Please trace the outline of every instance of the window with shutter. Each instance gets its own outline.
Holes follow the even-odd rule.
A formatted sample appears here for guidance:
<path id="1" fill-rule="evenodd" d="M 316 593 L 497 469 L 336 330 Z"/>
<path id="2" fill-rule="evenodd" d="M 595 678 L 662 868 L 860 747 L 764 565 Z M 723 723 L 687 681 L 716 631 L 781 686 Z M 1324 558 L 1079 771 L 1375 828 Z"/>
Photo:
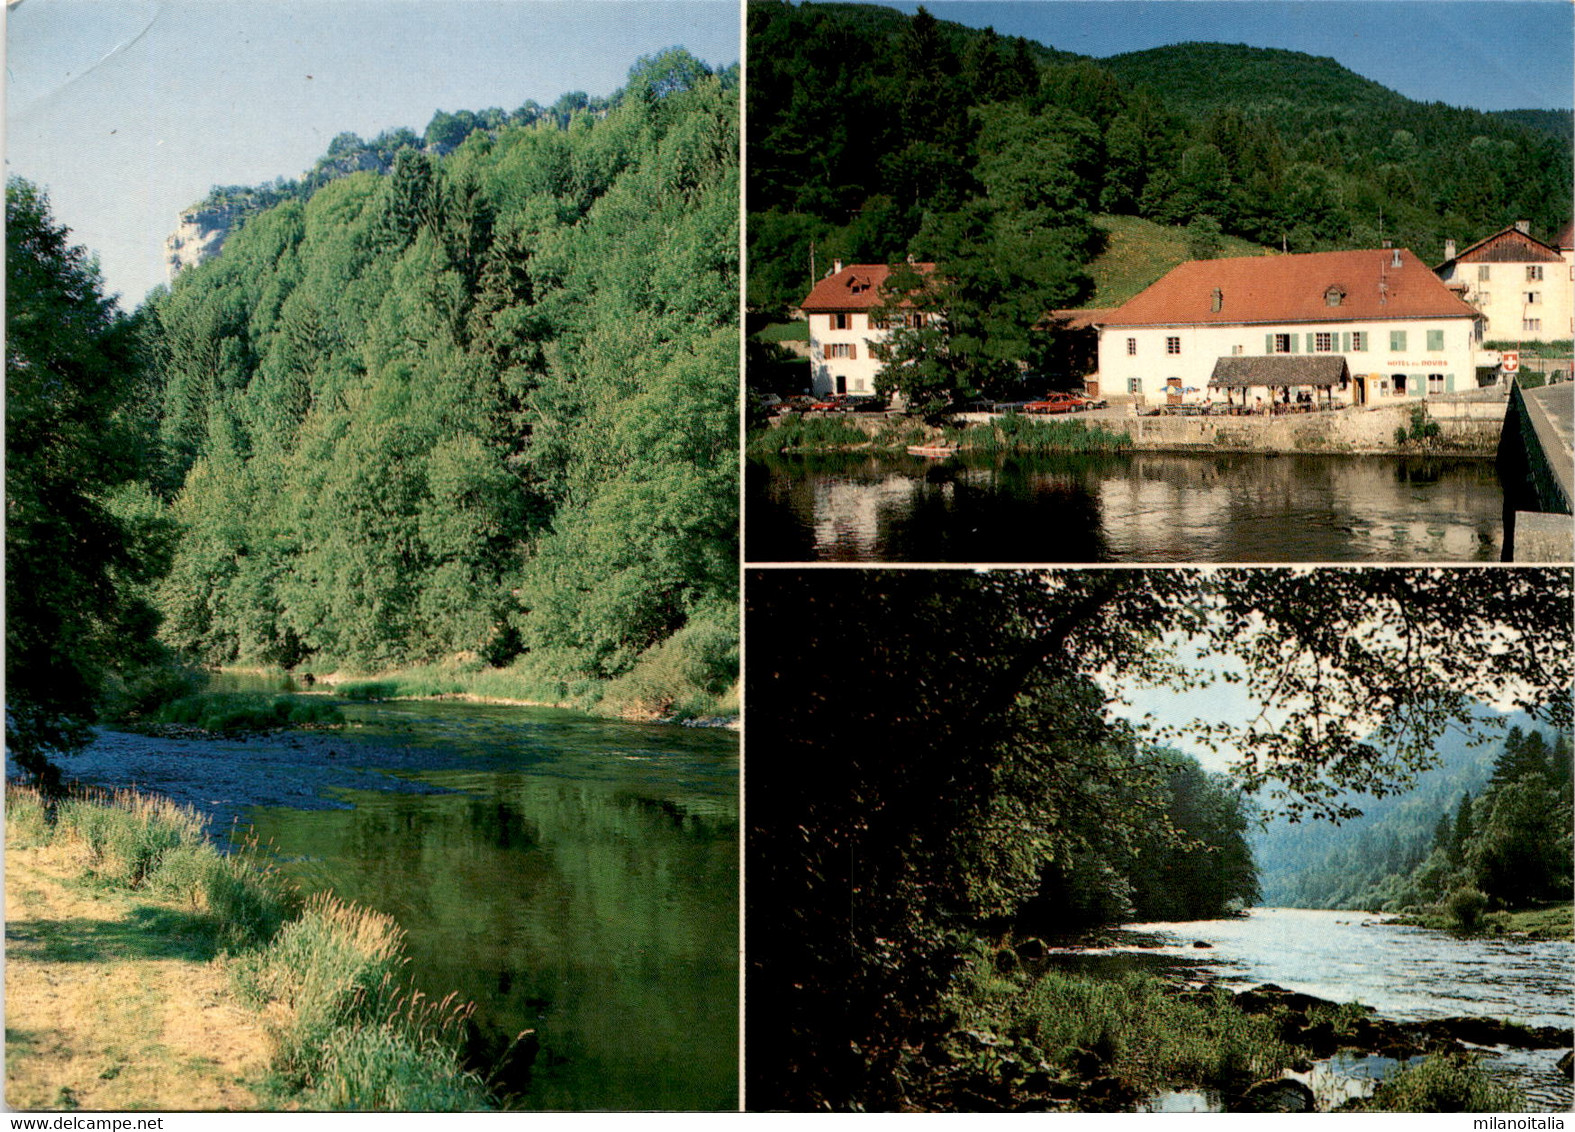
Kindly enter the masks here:
<path id="1" fill-rule="evenodd" d="M 1390 353 L 1400 353 L 1406 351 L 1406 344 L 1407 332 L 1403 330 L 1393 330 L 1390 334 Z"/>
<path id="2" fill-rule="evenodd" d="M 857 351 L 857 345 L 850 344 L 848 348 L 848 356 L 850 360 L 856 360 L 858 356 Z"/>
<path id="3" fill-rule="evenodd" d="M 1440 329 L 1429 329 L 1426 333 L 1426 347 L 1429 352 L 1441 351 L 1444 347 L 1444 332 Z"/>

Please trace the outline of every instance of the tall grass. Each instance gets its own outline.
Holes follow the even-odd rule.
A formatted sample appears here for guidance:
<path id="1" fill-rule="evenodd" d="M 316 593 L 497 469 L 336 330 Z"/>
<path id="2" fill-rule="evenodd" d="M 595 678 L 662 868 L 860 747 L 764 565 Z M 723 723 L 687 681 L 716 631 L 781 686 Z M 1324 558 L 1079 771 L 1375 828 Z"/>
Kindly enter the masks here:
<path id="1" fill-rule="evenodd" d="M 1518 1091 L 1493 1080 L 1483 1071 L 1473 1055 L 1439 1054 L 1404 1068 L 1380 1083 L 1371 1097 L 1350 1103 L 1345 1109 L 1374 1112 L 1516 1112 L 1525 1109 L 1525 1100 Z"/>
<path id="2" fill-rule="evenodd" d="M 746 443 L 746 454 L 753 456 L 769 455 L 786 450 L 861 447 L 869 444 L 871 435 L 846 420 L 835 417 L 808 417 L 798 416 L 772 427 L 757 430 L 749 434 Z"/>
<path id="3" fill-rule="evenodd" d="M 5 789 L 5 830 L 7 843 L 22 849 L 50 844 L 55 831 L 54 812 L 51 804 L 37 787 L 7 782 Z"/>
<path id="4" fill-rule="evenodd" d="M 123 790 L 108 794 L 94 792 L 72 796 L 59 803 L 56 823 L 60 831 L 79 846 L 88 869 L 101 878 L 133 889 L 142 887 L 172 849 L 207 847 L 207 822 L 199 813 L 161 797 Z"/>
<path id="5" fill-rule="evenodd" d="M 283 927 L 267 947 L 238 957 L 231 964 L 232 979 L 242 1000 L 265 1012 L 276 1048 L 271 1068 L 306 1107 L 446 1110 L 488 1108 L 486 1089 L 478 1077 L 462 1069 L 456 1047 L 472 1007 L 449 998 L 435 1004 L 405 989 L 400 977 L 406 962 L 402 932 L 391 918 L 319 892 L 308 900 L 299 918 Z"/>
<path id="6" fill-rule="evenodd" d="M 947 429 L 947 440 L 957 446 L 985 453 L 1065 453 L 1114 452 L 1130 449 L 1132 441 L 1129 434 L 1110 430 L 1099 424 L 1090 425 L 1083 421 L 1066 419 L 1038 420 L 1015 413 L 1008 413 L 987 424 L 975 424 L 963 429 Z"/>
<path id="7" fill-rule="evenodd" d="M 1270 1019 L 1250 1016 L 1237 1009 L 1227 990 L 1181 996 L 1151 977 L 1133 974 L 1119 979 L 1100 979 L 1050 972 L 1026 978 L 998 973 L 985 954 L 973 962 L 961 983 L 955 1004 L 965 1030 L 986 1030 L 1013 1040 L 1023 1057 L 1068 1069 L 1093 1057 L 1106 1073 L 1141 1091 L 1155 1091 L 1168 1084 L 1205 1085 L 1229 1089 L 1278 1072 L 1294 1055 Z"/>
<path id="8" fill-rule="evenodd" d="M 208 821 L 194 810 L 161 797 L 130 791 L 81 790 L 58 801 L 51 824 L 46 800 L 34 789 L 7 785 L 6 843 L 21 848 L 52 843 L 75 855 L 87 874 L 111 886 L 151 892 L 186 904 L 192 912 L 206 915 L 217 942 L 233 948 L 266 943 L 300 905 L 294 888 L 260 860 L 256 844 L 243 845 L 230 857 L 218 853 L 208 836 Z"/>
<path id="9" fill-rule="evenodd" d="M 238 996 L 263 1012 L 275 1046 L 272 1067 L 281 1102 L 309 1108 L 423 1111 L 475 1110 L 492 1106 L 483 1081 L 460 1063 L 461 1039 L 473 1007 L 450 996 L 435 1003 L 401 982 L 405 962 L 403 934 L 391 918 L 319 893 L 303 902 L 274 869 L 263 864 L 254 841 L 227 857 L 218 853 L 207 836 L 207 822 L 199 813 L 165 799 L 129 791 L 84 791 L 59 801 L 52 824 L 47 801 L 37 789 L 7 785 L 6 836 L 8 846 L 52 845 L 75 854 L 88 872 L 106 883 L 180 901 L 207 918 L 217 940 L 236 950 L 226 959 Z"/>

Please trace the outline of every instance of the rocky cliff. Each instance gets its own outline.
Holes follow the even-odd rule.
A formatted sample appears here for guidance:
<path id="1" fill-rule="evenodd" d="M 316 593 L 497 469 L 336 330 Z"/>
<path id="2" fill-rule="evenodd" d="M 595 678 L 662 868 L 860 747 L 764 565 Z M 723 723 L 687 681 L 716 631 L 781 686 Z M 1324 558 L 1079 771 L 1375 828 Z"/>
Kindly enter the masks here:
<path id="1" fill-rule="evenodd" d="M 180 215 L 177 229 L 165 240 L 165 258 L 167 274 L 171 282 L 180 271 L 197 265 L 217 255 L 221 250 L 226 237 L 247 209 L 229 205 L 200 205 L 185 211 Z"/>

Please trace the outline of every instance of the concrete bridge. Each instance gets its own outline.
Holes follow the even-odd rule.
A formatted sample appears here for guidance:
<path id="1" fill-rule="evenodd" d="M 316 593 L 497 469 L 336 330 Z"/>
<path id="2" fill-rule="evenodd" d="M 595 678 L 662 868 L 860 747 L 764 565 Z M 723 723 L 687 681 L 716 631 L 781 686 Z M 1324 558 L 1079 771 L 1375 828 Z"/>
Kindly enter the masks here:
<path id="1" fill-rule="evenodd" d="M 1575 383 L 1565 382 L 1526 391 L 1516 384 L 1511 393 L 1498 452 L 1499 476 L 1505 493 L 1503 560 L 1515 562 L 1567 562 L 1575 560 L 1575 520 L 1572 516 L 1572 502 L 1575 498 Z"/>

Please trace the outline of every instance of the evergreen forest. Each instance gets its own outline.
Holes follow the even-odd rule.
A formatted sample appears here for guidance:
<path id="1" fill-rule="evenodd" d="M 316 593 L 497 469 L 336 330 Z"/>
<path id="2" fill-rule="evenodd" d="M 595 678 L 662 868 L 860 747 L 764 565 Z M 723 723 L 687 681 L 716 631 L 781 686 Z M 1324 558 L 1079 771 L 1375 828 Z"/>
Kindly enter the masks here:
<path id="1" fill-rule="evenodd" d="M 643 718 L 727 709 L 737 696 L 738 71 L 714 71 L 679 48 L 639 60 L 615 95 L 504 114 L 439 113 L 418 145 L 413 134 L 366 144 L 344 134 L 305 180 L 213 194 L 248 213 L 219 256 L 183 273 L 128 315 L 106 298 L 94 261 L 50 212 L 45 190 L 13 177 L 7 188 L 7 745 L 28 770 L 81 741 L 94 716 L 160 696 L 184 666 L 235 664 L 366 672 L 438 662 L 505 674 L 518 697 L 594 702 Z"/>
<path id="2" fill-rule="evenodd" d="M 921 7 L 913 17 L 879 6 L 758 0 L 749 4 L 749 306 L 762 318 L 783 318 L 835 261 L 893 263 L 908 257 L 939 265 L 929 290 L 908 297 L 937 316 L 956 353 L 941 384 L 957 395 L 1007 395 L 1019 362 L 1051 373 L 1053 336 L 1046 313 L 1085 304 L 1093 290 L 1086 268 L 1103 246 L 1096 215 L 1128 215 L 1185 228 L 1198 255 L 1217 254 L 1222 233 L 1293 253 L 1373 247 L 1388 239 L 1436 263 L 1448 238 L 1464 246 L 1518 220 L 1530 220 L 1534 235 L 1550 240 L 1568 221 L 1572 204 L 1570 115 L 1547 110 L 1494 114 L 1412 101 L 1325 59 L 1283 50 L 1191 42 L 1097 60 L 937 19 Z M 923 342 L 913 342 L 902 358 L 924 359 Z"/>
<path id="3" fill-rule="evenodd" d="M 1546 735 L 1523 719 L 1513 722 L 1500 742 L 1481 751 L 1455 750 L 1411 792 L 1387 805 L 1382 801 L 1366 806 L 1363 820 L 1338 828 L 1271 827 L 1259 843 L 1274 859 L 1274 876 L 1264 884 L 1274 903 L 1290 906 L 1403 912 L 1443 906 L 1458 920 L 1473 920 L 1485 910 L 1516 909 L 1570 897 L 1572 750 L 1568 734 Z"/>

